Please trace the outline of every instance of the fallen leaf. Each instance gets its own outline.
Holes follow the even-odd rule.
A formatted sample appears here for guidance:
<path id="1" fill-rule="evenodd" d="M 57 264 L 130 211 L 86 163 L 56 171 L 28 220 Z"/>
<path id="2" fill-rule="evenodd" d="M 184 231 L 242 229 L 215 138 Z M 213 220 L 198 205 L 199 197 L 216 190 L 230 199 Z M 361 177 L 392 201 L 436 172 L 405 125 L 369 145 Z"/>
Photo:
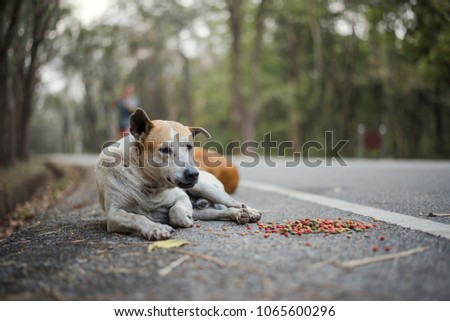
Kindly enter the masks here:
<path id="1" fill-rule="evenodd" d="M 149 245 L 148 248 L 148 252 L 151 252 L 158 249 L 166 249 L 180 247 L 184 245 L 189 244 L 190 242 L 183 240 L 176 240 L 172 239 L 170 240 L 156 241 Z"/>

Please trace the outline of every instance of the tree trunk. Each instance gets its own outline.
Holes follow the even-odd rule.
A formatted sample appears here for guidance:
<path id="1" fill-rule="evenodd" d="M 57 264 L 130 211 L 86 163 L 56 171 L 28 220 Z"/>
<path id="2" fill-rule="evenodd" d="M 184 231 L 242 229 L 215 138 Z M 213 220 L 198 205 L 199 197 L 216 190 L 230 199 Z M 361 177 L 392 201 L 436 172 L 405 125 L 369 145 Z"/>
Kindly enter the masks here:
<path id="1" fill-rule="evenodd" d="M 91 91 L 92 87 L 87 77 L 84 77 L 84 82 L 85 96 L 83 109 L 84 115 L 83 119 L 84 121 L 84 127 L 83 136 L 84 146 L 91 152 L 95 152 L 99 151 L 100 147 L 97 143 L 98 140 L 97 137 L 98 136 L 96 130 L 97 118 L 94 101 L 93 100 Z"/>
<path id="2" fill-rule="evenodd" d="M 264 27 L 264 21 L 267 2 L 266 0 L 262 0 L 258 6 L 255 21 L 255 35 L 251 57 L 251 76 L 252 82 L 251 93 L 251 97 L 247 114 L 244 125 L 244 140 L 249 141 L 255 140 L 256 134 L 256 128 L 257 116 L 260 109 L 260 83 L 259 78 L 260 74 L 262 38 Z"/>
<path id="3" fill-rule="evenodd" d="M 15 144 L 14 139 L 13 122 L 12 120 L 13 116 L 12 104 L 10 104 L 9 97 L 8 75 L 9 75 L 6 55 L 2 54 L 5 53 L 2 47 L 0 50 L 0 114 L 1 128 L 0 133 L 1 137 L 0 150 L 0 166 L 8 166 L 14 163 L 16 156 L 14 149 Z"/>
<path id="4" fill-rule="evenodd" d="M 293 26 L 288 26 L 289 30 L 287 32 L 287 66 L 286 75 L 287 85 L 291 88 L 291 92 L 294 97 L 293 101 L 296 102 L 298 101 L 297 96 L 297 92 L 298 84 L 300 76 L 300 70 L 298 58 L 299 57 L 298 48 L 298 44 L 299 46 L 297 35 Z M 290 135 L 293 145 L 294 150 L 299 150 L 300 148 L 301 137 L 300 136 L 300 129 L 301 123 L 300 112 L 296 103 L 290 103 L 288 112 L 289 118 L 289 131 Z"/>
<path id="5" fill-rule="evenodd" d="M 235 131 L 242 139 L 243 133 L 243 120 L 244 116 L 243 107 L 242 82 L 241 59 L 241 46 L 242 24 L 242 0 L 227 0 L 227 5 L 230 15 L 229 23 L 232 36 L 231 57 L 231 87 L 232 101 L 231 120 Z"/>
<path id="6" fill-rule="evenodd" d="M 443 118 L 442 108 L 441 104 L 437 101 L 433 101 L 432 104 L 432 112 L 435 123 L 435 136 L 434 143 L 435 141 L 434 151 L 437 157 L 443 157 L 445 154 L 445 148 L 446 146 L 444 142 L 444 134 L 443 129 L 444 127 L 443 122 L 444 116 Z M 435 96 L 438 97 L 440 96 L 439 85 L 437 83 L 435 90 Z"/>
<path id="7" fill-rule="evenodd" d="M 311 105 L 314 111 L 317 111 L 317 113 L 321 113 L 321 104 L 323 93 L 323 86 L 324 88 L 323 79 L 323 46 L 321 32 L 319 23 L 318 19 L 312 17 L 309 21 L 309 23 L 313 45 L 314 64 L 315 68 L 314 73 L 314 79 L 312 95 L 312 101 Z"/>
<path id="8" fill-rule="evenodd" d="M 3 1 L 0 5 L 0 122 L 1 126 L 0 131 L 0 166 L 8 166 L 13 164 L 16 161 L 14 121 L 14 109 L 10 97 L 10 72 L 8 62 L 8 52 L 13 43 L 14 37 L 22 5 L 22 0 L 16 0 L 10 12 L 8 12 L 7 7 L 12 2 Z"/>
<path id="9" fill-rule="evenodd" d="M 180 48 L 179 53 L 183 61 L 182 74 L 183 79 L 182 84 L 182 93 L 184 108 L 186 116 L 187 122 L 190 125 L 194 125 L 194 113 L 192 101 L 191 88 L 190 60 L 183 54 Z"/>

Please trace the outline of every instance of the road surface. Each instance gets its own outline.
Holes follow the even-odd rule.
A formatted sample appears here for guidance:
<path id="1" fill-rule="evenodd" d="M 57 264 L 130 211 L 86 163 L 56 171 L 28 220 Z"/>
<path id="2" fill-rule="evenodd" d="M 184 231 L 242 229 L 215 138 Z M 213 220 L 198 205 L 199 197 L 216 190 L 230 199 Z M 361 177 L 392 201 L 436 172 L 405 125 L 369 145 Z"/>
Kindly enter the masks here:
<path id="1" fill-rule="evenodd" d="M 230 222 L 200 222 L 200 228 L 177 229 L 172 238 L 187 240 L 190 244 L 178 250 L 165 250 L 148 253 L 147 246 L 152 243 L 137 236 L 107 233 L 104 215 L 98 205 L 92 168 L 95 156 L 55 155 L 54 161 L 86 166 L 89 170 L 86 178 L 72 195 L 50 210 L 39 215 L 28 227 L 0 242 L 0 299 L 118 300 L 450 300 L 450 217 L 430 218 L 428 212 L 450 213 L 450 162 L 427 161 L 349 160 L 347 168 L 338 166 L 310 168 L 303 165 L 287 169 L 283 158 L 276 159 L 277 167 L 270 167 L 262 163 L 253 168 L 241 168 L 242 183 L 234 197 L 264 211 L 262 221 L 281 222 L 301 218 L 343 218 L 373 223 L 377 213 L 386 221 L 377 221 L 377 229 L 354 234 L 350 239 L 344 234 L 331 235 L 313 234 L 286 238 L 280 234 L 264 238 L 262 234 Z M 420 253 L 351 268 L 345 267 L 349 261 L 399 253 L 420 248 Z M 164 276 L 159 275 L 167 266 L 185 256 L 186 260 Z M 378 252 L 371 251 L 375 244 L 381 248 Z M 392 246 L 389 252 L 384 251 L 384 245 Z"/>

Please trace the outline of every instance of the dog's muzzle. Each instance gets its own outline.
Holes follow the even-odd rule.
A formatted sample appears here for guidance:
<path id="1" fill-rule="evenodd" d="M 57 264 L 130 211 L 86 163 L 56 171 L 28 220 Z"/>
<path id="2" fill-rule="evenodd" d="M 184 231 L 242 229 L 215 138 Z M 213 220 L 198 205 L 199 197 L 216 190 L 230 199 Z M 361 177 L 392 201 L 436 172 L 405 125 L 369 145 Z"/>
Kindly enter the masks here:
<path id="1" fill-rule="evenodd" d="M 184 179 L 188 182 L 194 182 L 194 184 L 197 183 L 199 175 L 199 171 L 197 169 L 193 168 L 189 168 L 184 171 Z"/>
<path id="2" fill-rule="evenodd" d="M 183 177 L 182 179 L 178 179 L 175 181 L 171 180 L 168 176 L 167 180 L 171 183 L 183 189 L 188 189 L 193 187 L 198 181 L 199 173 L 197 169 L 193 168 L 187 168 L 183 173 Z"/>
<path id="3" fill-rule="evenodd" d="M 198 181 L 199 173 L 197 169 L 193 168 L 189 168 L 184 171 L 184 179 L 181 183 L 180 181 L 178 185 L 180 188 L 192 188 Z"/>

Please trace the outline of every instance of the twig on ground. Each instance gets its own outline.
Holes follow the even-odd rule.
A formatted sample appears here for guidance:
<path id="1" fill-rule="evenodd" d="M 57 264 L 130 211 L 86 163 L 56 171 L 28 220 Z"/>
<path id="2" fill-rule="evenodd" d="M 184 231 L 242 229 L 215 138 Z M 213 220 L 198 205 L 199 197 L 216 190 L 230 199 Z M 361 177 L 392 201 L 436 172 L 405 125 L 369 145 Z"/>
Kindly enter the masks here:
<path id="1" fill-rule="evenodd" d="M 450 216 L 450 213 L 429 213 L 428 217 L 446 217 Z"/>
<path id="2" fill-rule="evenodd" d="M 159 270 L 158 273 L 160 276 L 164 276 L 168 274 L 177 267 L 179 266 L 186 261 L 190 259 L 190 257 L 189 255 L 185 255 L 172 262 L 168 265 L 162 269 Z"/>
<path id="3" fill-rule="evenodd" d="M 308 265 L 305 266 L 306 269 L 315 269 L 320 268 L 323 266 L 327 266 L 325 265 L 336 263 L 336 259 L 337 259 L 339 255 L 336 255 L 331 258 L 326 260 L 321 261 Z"/>
<path id="4" fill-rule="evenodd" d="M 408 256 L 422 252 L 428 249 L 430 247 L 426 246 L 427 247 L 422 247 L 401 252 L 383 255 L 352 260 L 347 261 L 338 263 L 336 261 L 336 265 L 340 267 L 349 269 L 360 266 L 394 259 Z"/>
<path id="5" fill-rule="evenodd" d="M 255 266 L 251 265 L 241 266 L 243 265 L 238 265 L 235 267 L 239 269 L 239 268 L 260 276 L 262 284 L 262 290 L 263 296 L 265 300 L 274 300 L 275 298 L 275 294 L 272 279 L 268 276 L 266 272 L 262 270 Z"/>
<path id="6" fill-rule="evenodd" d="M 202 259 L 213 263 L 222 268 L 226 266 L 226 264 L 221 260 L 215 257 L 208 255 L 200 253 L 187 251 L 183 250 L 175 249 L 170 249 L 170 251 L 171 251 L 188 255 Z"/>
<path id="7" fill-rule="evenodd" d="M 225 233 L 218 232 L 212 231 L 208 231 L 208 233 L 209 233 L 225 237 L 230 237 L 230 235 Z"/>

